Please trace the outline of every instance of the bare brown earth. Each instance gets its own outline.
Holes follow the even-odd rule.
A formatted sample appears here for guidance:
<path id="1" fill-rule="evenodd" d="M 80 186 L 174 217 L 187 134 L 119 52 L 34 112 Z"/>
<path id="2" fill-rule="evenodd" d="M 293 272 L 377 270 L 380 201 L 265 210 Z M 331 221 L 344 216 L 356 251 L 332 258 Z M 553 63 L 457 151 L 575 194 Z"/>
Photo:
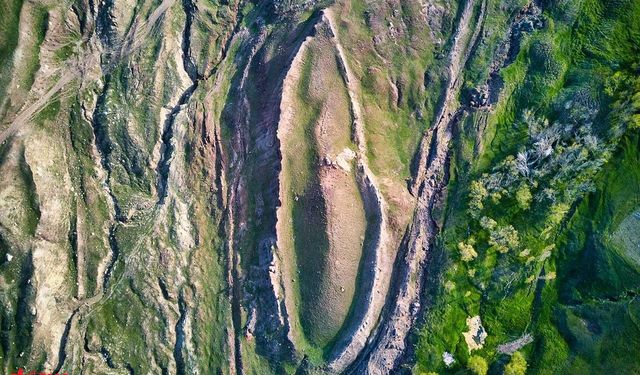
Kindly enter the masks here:
<path id="1" fill-rule="evenodd" d="M 332 10 L 326 10 L 323 19 L 330 28 L 337 51 L 342 75 L 347 86 L 353 119 L 353 132 L 355 141 L 358 146 L 358 168 L 360 189 L 365 199 L 365 205 L 369 216 L 374 217 L 377 222 L 371 234 L 366 249 L 361 278 L 361 295 L 357 297 L 352 320 L 335 346 L 329 366 L 330 371 L 340 372 L 344 370 L 355 358 L 364 347 L 367 339 L 375 325 L 381 311 L 389 285 L 393 260 L 393 255 L 390 251 L 386 206 L 375 179 L 368 165 L 366 140 L 364 134 L 364 128 L 362 110 L 357 97 L 358 88 L 357 82 L 349 66 L 342 46 L 338 40 L 334 17 Z"/>

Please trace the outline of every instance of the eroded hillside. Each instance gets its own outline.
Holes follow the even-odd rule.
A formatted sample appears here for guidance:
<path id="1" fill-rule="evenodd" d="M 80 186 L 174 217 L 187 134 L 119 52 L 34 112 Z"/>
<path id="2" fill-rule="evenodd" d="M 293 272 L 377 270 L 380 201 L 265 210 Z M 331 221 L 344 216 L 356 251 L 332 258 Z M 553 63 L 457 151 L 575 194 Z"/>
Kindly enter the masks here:
<path id="1" fill-rule="evenodd" d="M 640 286 L 640 177 L 638 131 L 640 127 L 640 2 L 633 0 L 379 0 L 299 1 L 1 0 L 0 32 L 0 374 L 24 370 L 94 374 L 298 374 L 477 373 L 631 373 L 640 371 L 637 294 Z"/>

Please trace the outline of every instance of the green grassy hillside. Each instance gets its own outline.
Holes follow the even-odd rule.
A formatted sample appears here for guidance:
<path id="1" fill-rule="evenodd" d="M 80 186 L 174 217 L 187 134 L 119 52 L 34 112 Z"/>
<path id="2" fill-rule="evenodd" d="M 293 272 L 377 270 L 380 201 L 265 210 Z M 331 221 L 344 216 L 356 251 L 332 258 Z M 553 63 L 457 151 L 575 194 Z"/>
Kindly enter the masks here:
<path id="1" fill-rule="evenodd" d="M 487 115 L 473 114 L 461 127 L 453 169 L 454 183 L 448 205 L 446 227 L 440 238 L 440 248 L 433 258 L 432 271 L 438 273 L 443 286 L 430 291 L 433 299 L 418 340 L 416 370 L 455 373 L 469 365 L 470 351 L 462 336 L 468 316 L 480 315 L 487 335 L 483 348 L 471 353 L 487 360 L 490 373 L 500 373 L 510 359 L 497 348 L 529 333 L 534 341 L 520 349 L 529 363 L 528 373 L 541 374 L 574 373 L 637 372 L 640 360 L 630 353 L 638 346 L 638 304 L 636 300 L 640 277 L 631 233 L 639 206 L 638 143 L 638 45 L 640 29 L 634 19 L 640 16 L 640 3 L 632 1 L 602 2 L 588 0 L 581 3 L 550 1 L 544 4 L 545 27 L 525 38 L 515 62 L 501 71 L 506 88 L 514 87 L 512 94 L 501 99 L 494 112 Z M 441 359 L 444 351 L 452 353 L 457 361 L 448 368 Z M 483 135 L 476 132 L 478 121 L 487 124 Z M 459 172 L 468 169 L 475 171 L 469 176 Z"/>

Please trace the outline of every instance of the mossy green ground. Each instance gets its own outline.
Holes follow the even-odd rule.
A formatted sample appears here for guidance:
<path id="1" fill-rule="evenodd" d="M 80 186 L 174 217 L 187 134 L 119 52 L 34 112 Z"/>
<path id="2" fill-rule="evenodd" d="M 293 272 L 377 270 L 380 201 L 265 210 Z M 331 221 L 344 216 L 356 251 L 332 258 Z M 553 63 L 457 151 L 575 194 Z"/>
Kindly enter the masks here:
<path id="1" fill-rule="evenodd" d="M 313 320 L 314 310 L 321 287 L 323 260 L 326 256 L 329 244 L 326 232 L 321 228 L 326 228 L 325 202 L 322 193 L 316 167 L 320 162 L 314 133 L 320 114 L 322 104 L 312 100 L 308 95 L 314 56 L 314 49 L 309 49 L 303 58 L 300 80 L 295 91 L 295 103 L 290 103 L 296 110 L 295 122 L 287 141 L 294 149 L 283 155 L 283 162 L 286 173 L 284 185 L 288 192 L 284 192 L 287 202 L 282 206 L 291 211 L 284 217 L 290 217 L 291 226 L 289 234 L 291 239 L 289 251 L 293 259 L 284 260 L 292 266 L 292 274 L 300 281 L 294 286 L 295 292 L 294 298 L 299 309 L 296 313 L 300 320 L 300 326 L 295 328 L 298 342 L 304 352 L 310 352 L 317 361 L 320 357 L 319 351 L 326 343 L 326 339 L 319 339 L 324 336 Z M 300 101 L 301 96 L 307 101 Z"/>
<path id="2" fill-rule="evenodd" d="M 360 82 L 359 99 L 362 103 L 369 161 L 373 173 L 380 178 L 390 178 L 402 185 L 410 175 L 410 167 L 422 134 L 429 125 L 440 99 L 435 93 L 440 92 L 446 79 L 442 73 L 447 59 L 436 59 L 442 48 L 433 44 L 428 25 L 423 24 L 421 9 L 416 4 L 404 3 L 395 11 L 385 3 L 371 3 L 355 0 L 343 5 L 346 12 L 339 13 L 343 22 L 338 22 L 338 36 L 345 49 L 349 65 Z M 375 35 L 386 34 L 387 30 L 366 20 L 387 18 L 399 23 L 399 13 L 406 21 L 406 32 L 396 38 L 370 44 Z M 436 32 L 438 37 L 447 37 L 452 31 L 453 19 L 447 16 L 443 21 L 443 30 Z M 398 96 L 393 93 L 397 88 Z M 456 14 L 452 8 L 451 14 Z"/>
<path id="3" fill-rule="evenodd" d="M 522 349 L 529 363 L 529 373 L 549 374 L 566 373 L 634 373 L 639 371 L 640 358 L 631 352 L 638 347 L 640 307 L 635 298 L 640 286 L 640 269 L 611 238 L 619 224 L 639 209 L 640 189 L 638 132 L 627 119 L 638 109 L 620 110 L 637 88 L 631 79 L 623 83 L 636 89 L 602 92 L 616 74 L 638 75 L 638 53 L 640 4 L 634 1 L 603 2 L 590 0 L 582 2 L 547 2 L 545 28 L 526 37 L 516 61 L 501 71 L 507 92 L 490 115 L 474 114 L 460 125 L 462 137 L 454 142 L 454 160 L 445 229 L 438 241 L 438 248 L 431 271 L 438 274 L 443 287 L 431 291 L 433 301 L 418 340 L 416 371 L 456 372 L 464 369 L 469 355 L 461 333 L 467 330 L 465 320 L 469 316 L 480 315 L 488 335 L 484 348 L 473 353 L 484 357 L 491 363 L 489 373 L 500 373 L 509 356 L 497 354 L 497 345 L 511 341 L 528 332 L 533 335 L 535 341 Z M 487 239 L 467 213 L 469 184 L 483 173 L 491 173 L 501 160 L 524 149 L 528 128 L 519 125 L 523 110 L 530 109 L 552 121 L 563 121 L 569 110 L 559 105 L 584 89 L 597 99 L 598 112 L 592 127 L 599 138 L 613 142 L 613 152 L 599 172 L 557 185 L 568 188 L 588 180 L 594 186 L 574 199 L 554 231 L 544 231 L 556 213 L 547 205 L 534 202 L 524 213 L 511 198 L 488 199 L 482 214 L 496 219 L 499 224 L 511 224 L 519 230 L 519 251 L 527 248 L 531 254 L 541 255 L 547 249 L 550 256 L 527 262 L 520 261 L 517 253 L 500 254 L 482 244 Z M 456 244 L 475 236 L 479 257 L 468 263 L 460 261 Z M 481 154 L 474 156 L 475 124 L 486 120 L 487 127 L 481 142 Z M 442 360 L 443 351 L 453 353 L 457 362 L 447 369 Z M 470 176 L 459 171 L 474 170 Z"/>

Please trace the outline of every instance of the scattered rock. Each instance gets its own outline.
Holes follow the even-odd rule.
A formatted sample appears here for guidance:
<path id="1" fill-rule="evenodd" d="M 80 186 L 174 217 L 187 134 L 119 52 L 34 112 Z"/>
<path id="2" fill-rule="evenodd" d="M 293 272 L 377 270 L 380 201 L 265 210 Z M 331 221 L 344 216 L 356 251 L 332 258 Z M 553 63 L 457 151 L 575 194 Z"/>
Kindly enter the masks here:
<path id="1" fill-rule="evenodd" d="M 344 148 L 344 149 L 336 158 L 335 164 L 342 169 L 347 172 L 351 172 L 351 161 L 356 158 L 356 153 L 352 150 L 348 148 Z"/>
<path id="2" fill-rule="evenodd" d="M 443 360 L 445 364 L 447 367 L 451 367 L 455 362 L 455 360 L 452 354 L 448 352 L 445 351 L 443 354 Z"/>
<path id="3" fill-rule="evenodd" d="M 519 338 L 513 341 L 504 344 L 498 345 L 497 349 L 498 353 L 511 355 L 525 346 L 532 342 L 533 342 L 533 337 L 530 333 L 526 333 Z"/>
<path id="4" fill-rule="evenodd" d="M 464 338 L 470 352 L 474 350 L 480 349 L 483 347 L 486 337 L 488 336 L 482 324 L 480 316 L 476 316 L 472 317 L 468 317 L 466 321 L 468 329 L 469 330 L 463 333 Z"/>
<path id="5" fill-rule="evenodd" d="M 480 87 L 472 89 L 469 94 L 469 105 L 474 108 L 479 108 L 487 106 L 489 102 L 489 90 L 488 85 L 484 85 Z"/>

